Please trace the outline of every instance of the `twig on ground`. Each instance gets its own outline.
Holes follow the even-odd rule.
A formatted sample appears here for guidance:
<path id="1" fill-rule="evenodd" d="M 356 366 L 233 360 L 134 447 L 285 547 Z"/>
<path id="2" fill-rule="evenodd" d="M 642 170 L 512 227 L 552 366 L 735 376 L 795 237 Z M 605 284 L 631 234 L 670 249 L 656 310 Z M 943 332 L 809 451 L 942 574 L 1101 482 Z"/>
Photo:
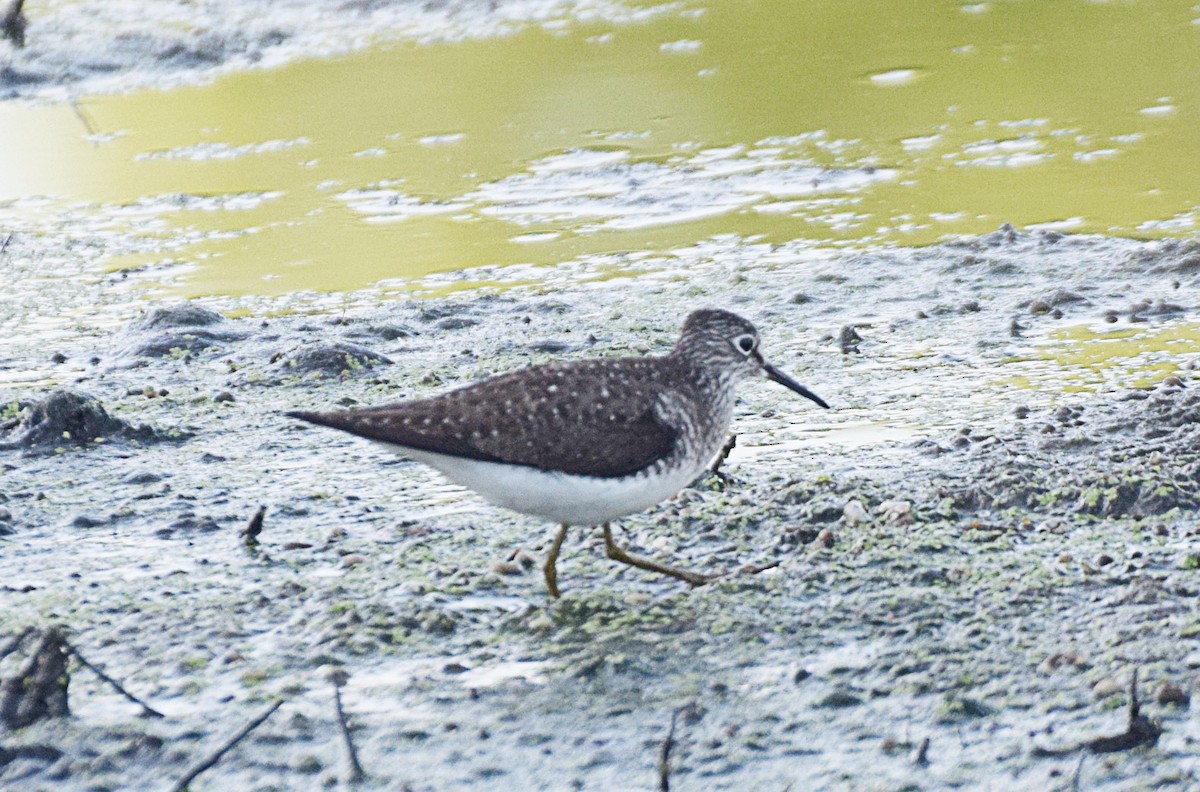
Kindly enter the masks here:
<path id="1" fill-rule="evenodd" d="M 258 537 L 262 531 L 266 509 L 266 505 L 262 505 L 258 509 L 249 522 L 243 529 L 241 533 L 243 540 L 243 544 L 248 548 L 256 548 L 259 544 Z"/>
<path id="2" fill-rule="evenodd" d="M 96 133 L 94 126 L 74 98 L 70 98 L 69 104 L 74 114 L 80 121 L 84 127 L 88 137 L 93 137 Z M 94 141 L 94 145 L 98 145 L 98 142 Z"/>
<path id="3" fill-rule="evenodd" d="M 931 740 L 927 735 L 921 742 L 919 746 L 913 762 L 919 766 L 925 766 L 929 764 L 928 753 L 931 744 Z"/>
<path id="4" fill-rule="evenodd" d="M 674 737 L 678 717 L 680 712 L 677 708 L 672 714 L 668 733 L 661 747 L 659 762 L 659 786 L 660 792 L 670 792 L 670 755 L 675 743 Z"/>
<path id="5" fill-rule="evenodd" d="M 1156 743 L 1163 730 L 1158 723 L 1141 715 L 1137 691 L 1137 681 L 1138 673 L 1135 667 L 1131 676 L 1129 705 L 1126 731 L 1118 735 L 1096 738 L 1081 745 L 1093 753 L 1098 754 L 1128 750 L 1144 744 L 1151 745 Z"/>
<path id="6" fill-rule="evenodd" d="M 165 716 L 129 692 L 119 683 L 85 658 L 73 644 L 64 641 L 65 648 L 82 664 L 129 701 L 142 707 L 142 717 L 159 718 L 164 718 Z"/>
<path id="7" fill-rule="evenodd" d="M 41 641 L 32 656 L 17 675 L 4 681 L 0 688 L 0 723 L 10 729 L 21 729 L 44 718 L 69 716 L 68 693 L 70 678 L 67 667 L 65 640 L 60 629 L 50 628 L 40 632 Z"/>
<path id="8" fill-rule="evenodd" d="M 4 647 L 0 648 L 0 660 L 15 652 L 23 642 L 34 630 L 32 626 L 27 626 L 19 633 L 12 638 Z"/>
<path id="9" fill-rule="evenodd" d="M 348 783 L 357 783 L 365 778 L 365 773 L 360 763 L 345 716 L 340 691 L 341 687 L 345 684 L 348 676 L 344 670 L 339 670 L 329 675 L 334 687 L 335 702 L 337 719 L 346 750 L 350 771 L 347 779 Z"/>
<path id="10" fill-rule="evenodd" d="M 183 778 L 172 787 L 172 792 L 186 792 L 190 783 L 195 780 L 198 776 L 215 765 L 220 759 L 255 729 L 263 723 L 284 703 L 284 699 L 278 699 L 243 727 L 220 748 L 188 771 Z"/>
<path id="11" fill-rule="evenodd" d="M 1033 756 L 1045 758 L 1062 758 L 1080 750 L 1085 750 L 1094 754 L 1101 754 L 1129 750 L 1144 745 L 1154 745 L 1163 732 L 1163 728 L 1159 723 L 1140 714 L 1140 705 L 1137 692 L 1137 670 L 1135 667 L 1131 676 L 1129 704 L 1126 731 L 1120 734 L 1096 738 L 1081 742 L 1074 746 L 1061 749 L 1048 749 L 1035 746 L 1032 752 Z"/>
<path id="12" fill-rule="evenodd" d="M 10 40 L 15 48 L 19 49 L 24 47 L 26 42 L 25 34 L 27 25 L 27 21 L 23 13 L 23 6 L 24 0 L 12 0 L 0 19 L 0 38 L 5 38 Z"/>
<path id="13" fill-rule="evenodd" d="M 11 242 L 14 235 L 11 231 L 4 238 L 3 242 L 0 242 L 0 254 L 4 253 Z"/>
<path id="14" fill-rule="evenodd" d="M 1083 752 L 1080 756 L 1074 772 L 1072 776 L 1072 781 L 1070 789 L 1074 792 L 1079 792 L 1082 769 L 1087 754 Z"/>

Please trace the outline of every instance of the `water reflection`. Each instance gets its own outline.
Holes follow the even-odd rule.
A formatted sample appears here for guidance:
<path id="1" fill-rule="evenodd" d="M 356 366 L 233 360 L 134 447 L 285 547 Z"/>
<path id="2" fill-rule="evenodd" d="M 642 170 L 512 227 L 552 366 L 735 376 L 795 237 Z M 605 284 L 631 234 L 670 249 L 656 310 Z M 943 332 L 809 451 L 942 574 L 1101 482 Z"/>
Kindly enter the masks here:
<path id="1" fill-rule="evenodd" d="M 481 265 L 545 264 L 613 250 L 664 251 L 728 233 L 771 242 L 804 239 L 816 245 L 927 244 L 948 234 L 990 231 L 1002 222 L 1141 236 L 1171 235 L 1194 230 L 1200 194 L 1190 166 L 1200 155 L 1200 30 L 1189 2 L 1099 4 L 871 2 L 858 3 L 764 1 L 681 5 L 626 24 L 594 19 L 495 39 L 379 48 L 353 56 L 228 77 L 210 86 L 80 101 L 95 134 L 87 134 L 71 107 L 0 109 L 7 145 L 0 153 L 0 218 L 56 217 L 72 206 L 84 225 L 141 233 L 146 251 L 120 257 L 112 266 L 160 268 L 179 293 L 282 294 L 302 289 L 341 290 Z M 52 197 L 33 207 L 30 195 Z"/>

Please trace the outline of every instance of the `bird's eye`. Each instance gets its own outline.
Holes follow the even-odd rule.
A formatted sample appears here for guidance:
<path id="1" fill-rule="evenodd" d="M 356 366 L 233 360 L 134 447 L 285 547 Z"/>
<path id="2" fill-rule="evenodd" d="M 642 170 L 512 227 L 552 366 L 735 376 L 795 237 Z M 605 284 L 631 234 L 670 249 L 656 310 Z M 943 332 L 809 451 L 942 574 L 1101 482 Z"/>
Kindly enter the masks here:
<path id="1" fill-rule="evenodd" d="M 756 340 L 752 335 L 747 334 L 738 337 L 734 342 L 736 348 L 744 354 L 748 355 L 755 350 Z"/>

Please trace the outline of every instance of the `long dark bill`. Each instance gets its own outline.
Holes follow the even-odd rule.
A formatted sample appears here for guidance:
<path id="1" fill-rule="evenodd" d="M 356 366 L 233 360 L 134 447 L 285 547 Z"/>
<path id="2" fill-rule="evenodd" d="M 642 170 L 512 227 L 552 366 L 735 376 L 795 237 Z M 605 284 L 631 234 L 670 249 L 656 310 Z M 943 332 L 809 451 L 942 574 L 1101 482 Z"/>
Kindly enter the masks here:
<path id="1" fill-rule="evenodd" d="M 829 405 L 825 401 L 810 390 L 797 382 L 764 360 L 761 360 L 762 367 L 768 378 L 809 399 L 824 408 L 829 409 Z"/>

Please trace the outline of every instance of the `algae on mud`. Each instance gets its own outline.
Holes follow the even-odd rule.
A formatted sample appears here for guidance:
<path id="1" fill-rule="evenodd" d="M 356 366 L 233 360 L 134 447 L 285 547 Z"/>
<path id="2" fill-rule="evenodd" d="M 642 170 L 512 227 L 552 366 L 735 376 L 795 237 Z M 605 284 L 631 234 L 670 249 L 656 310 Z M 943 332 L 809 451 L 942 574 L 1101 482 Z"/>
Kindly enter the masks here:
<path id="1" fill-rule="evenodd" d="M 1194 12 L 1185 3 L 1053 4 L 890 5 L 887 11 L 850 19 L 840 4 L 756 3 L 635 9 L 593 5 L 441 4 L 425 33 L 515 33 L 443 49 L 397 44 L 335 60 L 238 75 L 252 61 L 349 50 L 405 27 L 406 4 L 348 3 L 304 29 L 316 4 L 250 1 L 209 20 L 215 4 L 154 4 L 132 19 L 123 0 L 94 0 L 85 31 L 55 3 L 38 4 L 28 51 L 0 74 L 11 90 L 45 97 L 84 77 L 74 106 L 0 109 L 26 126 L 1 154 L 8 174 L 56 156 L 0 208 L 3 271 L 22 286 L 0 296 L 6 435 L 25 409 L 61 387 L 91 394 L 113 419 L 175 435 L 177 443 L 67 443 L 49 453 L 0 450 L 0 635 L 51 622 L 66 625 L 75 644 L 170 717 L 152 724 L 86 674 L 72 681 L 72 715 L 2 735 L 0 783 L 63 789 L 161 789 L 275 695 L 289 698 L 280 717 L 200 779 L 205 788 L 320 788 L 343 775 L 325 669 L 341 668 L 369 789 L 651 788 L 674 713 L 673 781 L 686 788 L 1051 788 L 1073 777 L 1086 789 L 1193 789 L 1200 781 L 1190 700 L 1200 666 L 1194 514 L 1197 502 L 1194 305 L 1200 241 L 1142 242 L 1012 229 L 923 248 L 813 249 L 812 239 L 914 241 L 1016 221 L 1170 237 L 1195 227 Z M 571 535 L 563 561 L 575 583 L 567 601 L 548 604 L 522 560 L 545 550 L 539 526 L 495 513 L 417 466 L 298 430 L 279 416 L 289 409 L 420 396 L 534 361 L 666 349 L 687 310 L 705 303 L 748 314 L 841 408 L 833 415 L 791 414 L 768 389 L 747 388 L 725 482 L 701 481 L 658 510 L 623 521 L 625 541 L 700 568 L 726 568 L 747 557 L 780 561 L 775 571 L 692 591 L 611 567 L 593 535 Z M 404 67 L 464 83 L 472 103 L 440 117 L 434 82 L 336 91 L 346 112 L 389 98 L 413 123 L 330 117 L 318 133 L 296 109 L 371 68 Z M 1155 700 L 1144 708 L 1164 729 L 1158 744 L 1079 764 L 1052 751 L 1121 729 L 1123 680 L 1134 666 Z M 397 267 L 424 258 L 419 271 L 516 260 L 558 265 L 466 270 L 415 283 Z M 538 87 L 504 126 L 494 120 L 522 97 L 493 79 L 500 61 Z M 132 320 L 169 291 L 228 295 Z M 303 277 L 307 256 L 332 252 L 347 268 L 326 282 Z M 561 182 L 576 199 L 595 178 L 604 189 L 593 203 L 531 201 Z M 102 98 L 103 91 L 204 81 L 232 74 L 203 88 Z M 787 35 L 795 26 L 834 50 L 817 58 Z M 930 48 L 913 55 L 897 30 L 928 29 Z M 253 555 L 238 531 L 267 504 Z M 663 196 L 650 230 L 622 226 Z M 243 280 L 215 287 L 214 253 Z M 300 286 L 370 286 L 350 293 L 294 293 Z M 88 182 L 82 193 L 59 181 L 67 163 Z M 101 275 L 116 256 L 148 266 Z"/>
<path id="2" fill-rule="evenodd" d="M 0 770 L 64 788 L 156 788 L 183 771 L 275 694 L 290 697 L 276 720 L 201 778 L 211 786 L 308 788 L 335 782 L 341 771 L 324 666 L 348 670 L 345 698 L 370 788 L 651 787 L 670 714 L 685 706 L 672 771 L 678 785 L 717 789 L 894 785 L 1041 789 L 1074 772 L 1075 761 L 1038 752 L 1121 731 L 1124 715 L 1091 689 L 1138 666 L 1144 688 L 1196 688 L 1194 516 L 1198 467 L 1190 353 L 1182 353 L 1175 380 L 1136 390 L 1117 361 L 1097 393 L 1070 392 L 1074 360 L 1038 354 L 1065 323 L 1093 323 L 1141 298 L 1184 300 L 1196 243 L 1142 243 L 1006 231 L 926 249 L 828 254 L 735 242 L 686 253 L 687 282 L 648 274 L 582 287 L 572 264 L 547 273 L 553 292 L 526 287 L 417 302 L 379 302 L 374 292 L 293 314 L 220 320 L 227 341 L 173 355 L 152 355 L 155 338 L 187 330 L 162 317 L 110 336 L 88 329 L 58 341 L 67 360 L 100 357 L 99 364 L 63 375 L 125 421 L 193 432 L 184 443 L 132 446 L 120 440 L 46 456 L 5 452 L 2 486 L 13 532 L 0 546 L 0 632 L 53 620 L 67 624 L 85 653 L 170 717 L 151 724 L 84 675 L 72 682 L 73 719 L 35 724 L 5 743 L 56 745 L 65 757 Z M 621 523 L 628 544 L 702 568 L 724 568 L 746 557 L 780 561 L 777 570 L 692 591 L 608 564 L 593 535 L 571 534 L 561 562 L 574 584 L 563 603 L 546 603 L 538 574 L 499 565 L 519 547 L 536 556 L 549 538 L 540 525 L 495 513 L 415 465 L 290 426 L 283 410 L 330 403 L 367 404 L 428 393 L 537 360 L 667 349 L 687 308 L 711 303 L 752 315 L 784 359 L 844 407 L 828 415 L 791 414 L 767 385 L 747 388 L 736 421 L 740 444 L 724 468 L 729 482 L 704 481 L 659 509 Z M 1146 702 L 1144 711 L 1165 729 L 1157 745 L 1084 763 L 1081 783 L 1095 789 L 1190 788 L 1200 771 L 1189 743 L 1200 736 L 1185 704 Z M 392 361 L 361 369 L 335 357 L 303 373 L 280 362 L 315 344 L 354 343 Z M 899 421 L 920 437 L 841 446 L 840 426 Z M 1132 326 L 1152 337 L 1194 322 L 1191 306 Z M 248 554 L 237 533 L 262 504 L 268 505 L 256 555 Z M 1029 309 L 1063 289 L 1089 298 L 1061 304 L 1063 319 Z M 11 349 L 11 365 L 38 367 L 47 350 L 32 341 Z M 843 354 L 837 329 L 854 323 L 864 340 Z M 1036 390 L 1005 384 L 1013 367 L 1040 384 Z M 903 749 L 929 737 L 924 766 Z M 806 269 L 776 265 L 803 256 Z M 912 280 L 879 277 L 902 268 Z"/>
<path id="3" fill-rule="evenodd" d="M 841 3 L 750 2 L 631 7 L 554 3 L 542 10 L 505 2 L 492 11 L 448 3 L 443 28 L 505 31 L 432 46 L 398 25 L 380 46 L 334 58 L 235 72 L 205 86 L 76 97 L 72 106 L 0 108 L 14 134 L 0 153 L 0 218 L 29 219 L 69 211 L 157 242 L 116 258 L 109 266 L 149 272 L 152 281 L 182 296 L 354 289 L 480 265 L 549 264 L 619 250 L 664 252 L 730 234 L 773 242 L 807 239 L 815 244 L 930 244 L 952 233 L 981 233 L 1005 223 L 1142 237 L 1170 237 L 1196 228 L 1197 193 L 1190 166 L 1200 153 L 1195 12 L 1185 0 L 1159 4 L 1151 14 L 1144 3 L 975 4 L 867 2 L 848 15 Z M 257 48 L 254 37 L 224 26 L 247 20 L 274 53 L 312 52 L 314 36 L 299 11 L 251 5 L 227 20 L 210 20 L 214 70 Z M 377 4 L 347 4 L 327 22 L 334 50 L 370 39 Z M 178 32 L 139 33 L 152 53 L 205 50 L 205 39 L 180 45 Z M 109 55 L 123 69 L 153 71 L 153 56 L 127 64 L 121 51 Z M 170 57 L 157 69 L 178 72 Z M 437 26 L 413 23 L 421 35 Z"/>

